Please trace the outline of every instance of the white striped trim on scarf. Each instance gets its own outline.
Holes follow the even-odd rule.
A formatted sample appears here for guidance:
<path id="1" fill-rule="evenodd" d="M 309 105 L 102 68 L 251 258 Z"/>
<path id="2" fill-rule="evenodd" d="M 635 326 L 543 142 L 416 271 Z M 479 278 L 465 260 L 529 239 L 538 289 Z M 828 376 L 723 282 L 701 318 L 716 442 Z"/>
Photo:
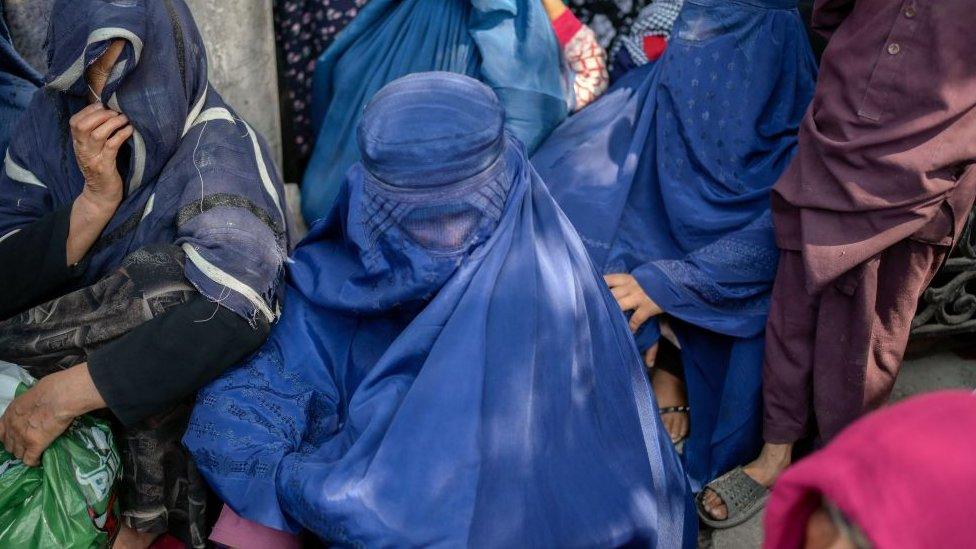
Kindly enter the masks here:
<path id="1" fill-rule="evenodd" d="M 247 131 L 252 145 L 260 179 L 265 190 L 277 208 L 282 223 L 286 222 L 279 196 L 271 179 L 256 133 L 250 125 L 241 120 Z M 221 120 L 236 123 L 237 121 L 226 108 L 214 107 L 203 111 L 189 127 L 191 129 L 196 126 L 210 121 Z"/>
<path id="2" fill-rule="evenodd" d="M 265 190 L 276 206 L 281 220 L 284 227 L 286 221 L 278 194 L 269 175 L 262 151 L 255 132 L 245 121 L 244 124 L 249 134 L 253 146 L 260 177 Z"/>
<path id="3" fill-rule="evenodd" d="M 212 107 L 201 112 L 189 127 L 191 129 L 196 126 L 212 121 L 221 120 L 236 124 L 237 120 L 233 116 L 228 109 L 221 107 Z"/>
<path id="4" fill-rule="evenodd" d="M 144 220 L 153 210 L 154 205 L 155 193 L 150 195 L 150 196 L 144 209 L 143 215 L 140 219 L 140 221 Z"/>
<path id="5" fill-rule="evenodd" d="M 11 179 L 18 182 L 26 184 L 38 186 L 46 189 L 46 185 L 37 178 L 33 173 L 17 164 L 11 157 L 8 149 L 5 156 L 4 163 L 5 174 Z"/>
<path id="6" fill-rule="evenodd" d="M 146 159 L 147 154 L 145 142 L 143 137 L 139 131 L 133 128 L 133 154 L 134 164 L 132 173 L 129 184 L 128 192 L 132 193 L 142 185 L 145 171 Z"/>
<path id="7" fill-rule="evenodd" d="M 0 236 L 0 243 L 1 243 L 10 237 L 20 232 L 22 230 L 20 229 L 15 229 L 13 230 L 8 232 L 2 236 Z"/>
<path id="8" fill-rule="evenodd" d="M 143 41 L 128 29 L 113 27 L 95 29 L 88 37 L 86 45 L 78 59 L 64 72 L 47 85 L 49 87 L 61 91 L 65 91 L 73 85 L 83 76 L 85 68 L 85 57 L 88 49 L 92 44 L 113 39 L 126 39 L 133 45 L 135 56 L 135 64 L 139 63 L 143 47 Z"/>
<path id="9" fill-rule="evenodd" d="M 133 148 L 133 169 L 129 179 L 128 193 L 133 193 L 142 185 L 145 171 L 147 153 L 144 139 L 139 131 L 133 126 L 132 146 Z M 108 106 L 119 113 L 123 112 L 119 103 L 117 94 L 113 94 L 109 99 Z"/>
<path id="10" fill-rule="evenodd" d="M 276 316 L 268 305 L 255 290 L 206 260 L 190 243 L 184 243 L 182 247 L 190 261 L 208 278 L 220 285 L 238 293 L 254 305 L 256 309 L 266 316 L 269 322 L 274 322 Z"/>
<path id="11" fill-rule="evenodd" d="M 205 87 L 197 103 L 192 107 L 191 111 L 188 115 L 181 137 L 184 137 L 195 124 L 195 122 L 200 115 L 208 95 L 208 83 Z"/>

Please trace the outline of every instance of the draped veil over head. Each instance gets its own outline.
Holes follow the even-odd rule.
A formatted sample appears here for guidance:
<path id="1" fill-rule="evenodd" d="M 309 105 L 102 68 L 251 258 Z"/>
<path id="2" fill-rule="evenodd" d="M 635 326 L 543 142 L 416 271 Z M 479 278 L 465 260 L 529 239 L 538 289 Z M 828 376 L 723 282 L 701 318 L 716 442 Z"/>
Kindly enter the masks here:
<path id="1" fill-rule="evenodd" d="M 87 105 L 89 88 L 84 69 L 104 53 L 113 40 L 124 40 L 124 48 L 99 98 L 107 106 L 126 115 L 135 131 L 120 157 L 120 170 L 126 191 L 123 202 L 87 258 L 85 282 L 89 284 L 117 268 L 125 256 L 148 244 L 177 244 L 186 252 L 186 277 L 203 294 L 247 318 L 271 320 L 275 316 L 277 284 L 286 251 L 286 233 L 281 184 L 263 139 L 228 107 L 208 82 L 206 54 L 202 39 L 183 0 L 58 0 L 54 7 L 48 42 L 48 71 L 43 92 L 36 93 L 13 138 L 0 177 L 0 239 L 51 212 L 69 207 L 84 188 L 84 179 L 75 160 L 68 120 Z"/>
<path id="2" fill-rule="evenodd" d="M 440 72 L 405 76 L 379 91 L 366 109 L 357 134 L 363 160 L 351 169 L 332 214 L 315 225 L 290 264 L 283 317 L 265 347 L 247 363 L 203 389 L 185 441 L 210 484 L 239 515 L 281 530 L 308 529 L 327 541 L 353 546 L 485 546 L 504 547 L 617 546 L 632 543 L 661 547 L 694 546 L 696 523 L 684 473 L 654 411 L 654 401 L 626 325 L 579 240 L 527 160 L 522 144 L 504 131 L 504 112 L 492 89 L 466 76 Z"/>

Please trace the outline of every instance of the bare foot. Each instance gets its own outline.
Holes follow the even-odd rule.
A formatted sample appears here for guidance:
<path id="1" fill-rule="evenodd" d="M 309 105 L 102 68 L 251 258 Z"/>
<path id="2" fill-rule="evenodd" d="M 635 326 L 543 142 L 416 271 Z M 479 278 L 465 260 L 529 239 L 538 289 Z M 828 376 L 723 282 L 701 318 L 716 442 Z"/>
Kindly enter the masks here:
<path id="1" fill-rule="evenodd" d="M 792 444 L 771 444 L 767 443 L 763 447 L 759 457 L 754 461 L 743 468 L 744 472 L 758 483 L 767 488 L 771 487 L 780 474 L 790 465 L 792 454 Z M 726 520 L 728 516 L 728 510 L 725 504 L 717 494 L 710 490 L 706 489 L 702 502 L 705 511 L 715 520 Z"/>
<path id="2" fill-rule="evenodd" d="M 127 526 L 123 525 L 120 530 L 112 546 L 112 549 L 146 549 L 161 535 L 158 533 L 145 533 L 139 532 Z"/>
<path id="3" fill-rule="evenodd" d="M 682 406 L 687 406 L 687 398 L 683 380 L 675 375 L 660 368 L 653 368 L 651 375 L 651 382 L 659 408 Z M 688 435 L 690 424 L 689 414 L 685 412 L 673 412 L 660 415 L 662 421 L 673 443 L 677 443 Z"/>

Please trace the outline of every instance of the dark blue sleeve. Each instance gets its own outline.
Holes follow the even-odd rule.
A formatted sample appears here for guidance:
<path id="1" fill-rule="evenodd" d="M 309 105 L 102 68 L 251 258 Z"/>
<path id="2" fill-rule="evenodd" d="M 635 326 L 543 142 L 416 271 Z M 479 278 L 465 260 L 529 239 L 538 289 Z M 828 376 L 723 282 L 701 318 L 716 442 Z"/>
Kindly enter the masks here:
<path id="1" fill-rule="evenodd" d="M 84 266 L 71 266 L 67 265 L 66 245 L 70 224 L 70 206 L 46 215 L 22 228 L 10 231 L 0 237 L 0 319 L 5 319 L 59 296 L 63 290 L 79 279 L 84 270 Z"/>

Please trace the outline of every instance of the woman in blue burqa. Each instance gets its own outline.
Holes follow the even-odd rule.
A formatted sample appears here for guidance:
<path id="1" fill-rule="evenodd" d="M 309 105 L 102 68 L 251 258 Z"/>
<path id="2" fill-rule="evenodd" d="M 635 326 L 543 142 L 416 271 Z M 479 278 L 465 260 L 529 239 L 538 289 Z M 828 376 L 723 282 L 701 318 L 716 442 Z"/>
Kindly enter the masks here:
<path id="1" fill-rule="evenodd" d="M 364 106 L 381 87 L 401 76 L 422 71 L 450 71 L 474 77 L 489 85 L 500 99 L 506 111 L 506 128 L 524 143 L 530 153 L 568 114 L 567 91 L 563 80 L 559 46 L 541 1 L 535 0 L 371 0 L 318 60 L 315 69 L 311 121 L 317 140 L 302 186 L 302 209 L 306 222 L 311 223 L 329 212 L 348 170 L 359 158 L 355 134 Z"/>
<path id="2" fill-rule="evenodd" d="M 588 258 L 583 245 L 528 162 L 523 145 L 504 129 L 504 109 L 490 88 L 466 76 L 436 71 L 404 77 L 381 89 L 366 109 L 357 136 L 364 160 L 352 167 L 331 215 L 315 224 L 290 265 L 282 320 L 263 349 L 238 369 L 224 375 L 201 393 L 184 441 L 213 489 L 238 515 L 266 526 L 293 532 L 306 529 L 328 542 L 363 547 L 607 547 L 628 544 L 669 548 L 695 545 L 697 522 L 678 457 L 656 415 L 654 399 L 625 321 Z"/>
<path id="3" fill-rule="evenodd" d="M 686 0 L 662 59 L 628 72 L 598 101 L 560 126 L 531 160 L 580 235 L 622 309 L 630 315 L 630 326 L 649 367 L 655 363 L 660 318 L 667 318 L 679 344 L 684 377 L 653 367 L 652 380 L 668 431 L 676 442 L 685 438 L 683 457 L 694 489 L 754 457 L 761 443 L 761 380 L 764 328 L 778 255 L 771 224 L 770 189 L 794 155 L 799 124 L 813 93 L 816 67 L 794 0 Z"/>

